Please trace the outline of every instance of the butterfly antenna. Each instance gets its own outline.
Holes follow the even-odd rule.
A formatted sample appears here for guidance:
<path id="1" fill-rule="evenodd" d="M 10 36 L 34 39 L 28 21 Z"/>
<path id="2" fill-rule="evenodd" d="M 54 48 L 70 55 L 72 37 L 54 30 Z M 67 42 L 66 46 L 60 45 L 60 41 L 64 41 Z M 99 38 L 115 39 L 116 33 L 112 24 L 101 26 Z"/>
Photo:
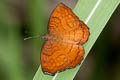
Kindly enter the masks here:
<path id="1" fill-rule="evenodd" d="M 38 35 L 36 36 L 24 38 L 24 40 L 27 40 L 40 37 L 40 35 Z"/>

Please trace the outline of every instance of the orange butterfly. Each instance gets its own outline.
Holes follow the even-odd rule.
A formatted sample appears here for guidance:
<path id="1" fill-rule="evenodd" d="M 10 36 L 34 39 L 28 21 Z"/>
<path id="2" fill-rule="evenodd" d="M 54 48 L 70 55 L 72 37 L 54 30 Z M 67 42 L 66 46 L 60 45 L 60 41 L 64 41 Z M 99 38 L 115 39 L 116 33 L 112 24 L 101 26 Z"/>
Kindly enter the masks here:
<path id="1" fill-rule="evenodd" d="M 57 72 L 62 71 L 69 68 L 72 68 L 81 63 L 82 60 L 84 55 L 84 49 L 82 45 L 84 43 L 88 40 L 89 33 L 89 29 L 88 29 L 87 25 L 86 25 L 81 21 L 79 19 L 72 11 L 72 10 L 62 3 L 61 3 L 59 4 L 58 4 L 54 11 L 52 13 L 50 17 L 49 23 L 48 26 L 48 34 L 44 36 L 43 37 L 47 39 L 43 45 L 41 53 L 41 64 L 43 72 L 53 75 Z"/>

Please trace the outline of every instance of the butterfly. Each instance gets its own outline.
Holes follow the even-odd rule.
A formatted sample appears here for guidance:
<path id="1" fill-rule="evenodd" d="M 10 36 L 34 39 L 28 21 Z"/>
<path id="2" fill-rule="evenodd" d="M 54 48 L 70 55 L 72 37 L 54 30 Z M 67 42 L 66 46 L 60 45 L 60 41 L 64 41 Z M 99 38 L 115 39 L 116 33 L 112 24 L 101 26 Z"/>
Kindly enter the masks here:
<path id="1" fill-rule="evenodd" d="M 73 68 L 80 64 L 83 59 L 84 53 L 84 49 L 82 45 L 84 43 L 88 40 L 89 34 L 90 34 L 89 29 L 85 23 L 80 20 L 79 19 L 72 11 L 71 9 L 62 3 L 59 3 L 53 11 L 50 17 L 48 25 L 48 34 L 47 34 L 42 37 L 46 39 L 46 40 L 43 45 L 41 51 L 40 58 L 42 70 L 43 72 L 51 75 L 55 75 L 55 73 L 71 68 Z"/>

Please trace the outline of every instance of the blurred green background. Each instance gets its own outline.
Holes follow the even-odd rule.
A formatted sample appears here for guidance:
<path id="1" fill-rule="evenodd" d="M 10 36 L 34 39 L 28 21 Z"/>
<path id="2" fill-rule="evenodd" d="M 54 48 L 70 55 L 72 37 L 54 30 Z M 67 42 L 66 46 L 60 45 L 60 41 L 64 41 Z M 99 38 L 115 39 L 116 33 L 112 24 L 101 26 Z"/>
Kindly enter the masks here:
<path id="1" fill-rule="evenodd" d="M 31 36 L 41 35 L 47 33 L 47 26 L 50 14 L 55 7 L 59 2 L 64 2 L 67 6 L 68 4 L 73 10 L 77 2 L 77 0 L 0 0 L 0 80 L 32 80 L 40 64 L 40 51 L 44 40 L 40 38 L 37 38 L 28 40 L 24 40 L 24 38 Z M 120 4 L 110 19 L 105 28 L 99 37 L 95 44 L 84 63 L 76 76 L 74 80 L 120 80 L 120 50 L 119 52 L 120 46 Z"/>

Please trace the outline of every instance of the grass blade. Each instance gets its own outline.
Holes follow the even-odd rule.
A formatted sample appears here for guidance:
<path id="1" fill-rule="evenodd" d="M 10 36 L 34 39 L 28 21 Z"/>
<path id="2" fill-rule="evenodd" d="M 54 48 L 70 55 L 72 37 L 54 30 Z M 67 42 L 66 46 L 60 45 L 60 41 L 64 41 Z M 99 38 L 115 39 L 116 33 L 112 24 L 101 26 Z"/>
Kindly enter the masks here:
<path id="1" fill-rule="evenodd" d="M 84 61 L 83 59 L 82 63 L 83 63 L 90 50 L 94 44 L 100 34 L 108 21 L 110 18 L 112 14 L 118 5 L 120 1 L 120 0 L 79 0 L 79 1 L 75 9 L 74 10 L 74 11 L 79 18 L 85 22 L 85 20 L 90 29 L 90 36 L 88 42 L 83 45 L 85 49 Z M 81 65 L 76 67 L 77 68 L 69 69 L 68 70 L 58 73 L 56 77 L 54 77 L 51 79 L 51 76 L 47 75 L 42 74 L 44 73 L 39 74 L 37 73 L 41 72 L 41 68 L 40 67 L 35 75 L 34 80 L 69 80 L 73 80 L 74 77 L 82 64 Z M 90 21 L 86 21 L 86 20 L 90 14 L 93 9 L 94 9 L 95 5 L 97 5 L 98 1 L 99 3 L 99 4 L 95 10 L 94 13 L 93 12 L 89 20 Z"/>

